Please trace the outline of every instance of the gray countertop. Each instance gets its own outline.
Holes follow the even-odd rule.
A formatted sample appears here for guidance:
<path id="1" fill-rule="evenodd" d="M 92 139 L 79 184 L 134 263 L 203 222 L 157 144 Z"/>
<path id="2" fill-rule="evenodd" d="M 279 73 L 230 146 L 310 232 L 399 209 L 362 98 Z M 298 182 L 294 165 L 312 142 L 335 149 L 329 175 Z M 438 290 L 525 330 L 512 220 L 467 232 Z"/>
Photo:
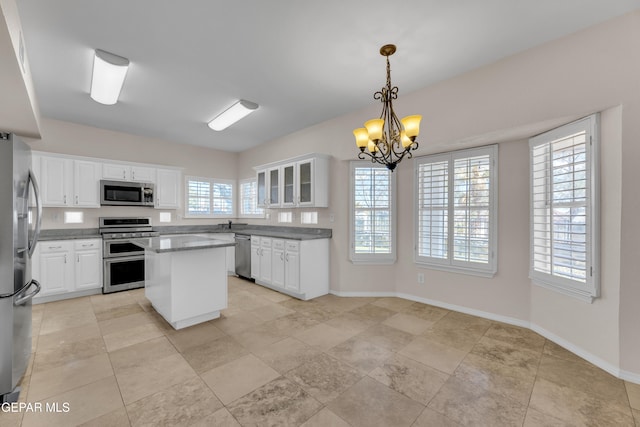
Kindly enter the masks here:
<path id="1" fill-rule="evenodd" d="M 226 225 L 192 226 L 164 226 L 154 227 L 154 230 L 159 232 L 163 236 L 170 236 L 173 234 L 200 234 L 232 233 L 246 235 L 253 235 L 285 239 L 296 240 L 328 239 L 332 237 L 332 230 L 323 228 L 290 227 L 286 226 L 260 226 L 234 223 L 230 229 Z M 82 239 L 99 239 L 102 237 L 97 228 L 85 229 L 52 229 L 42 230 L 39 239 L 41 241 Z"/>
<path id="2" fill-rule="evenodd" d="M 188 235 L 174 236 L 169 235 L 137 240 L 133 240 L 134 243 L 148 250 L 159 253 L 216 248 L 235 246 L 235 243 L 213 238 L 205 237 L 198 235 Z"/>

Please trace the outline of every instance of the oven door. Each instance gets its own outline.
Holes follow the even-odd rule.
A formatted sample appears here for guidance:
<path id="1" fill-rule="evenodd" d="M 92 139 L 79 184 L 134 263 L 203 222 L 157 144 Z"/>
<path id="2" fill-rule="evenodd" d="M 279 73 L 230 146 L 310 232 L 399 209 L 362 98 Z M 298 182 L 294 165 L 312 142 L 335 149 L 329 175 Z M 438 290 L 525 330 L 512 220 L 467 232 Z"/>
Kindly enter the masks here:
<path id="1" fill-rule="evenodd" d="M 127 256 L 140 255 L 144 255 L 144 249 L 127 239 L 117 239 L 115 240 L 105 240 L 104 243 L 103 254 L 103 258 L 110 258 Z"/>
<path id="2" fill-rule="evenodd" d="M 144 255 L 139 255 L 135 256 L 131 256 L 115 258 L 104 258 L 104 282 L 103 293 L 107 293 L 143 287 L 145 283 L 145 259 Z"/>

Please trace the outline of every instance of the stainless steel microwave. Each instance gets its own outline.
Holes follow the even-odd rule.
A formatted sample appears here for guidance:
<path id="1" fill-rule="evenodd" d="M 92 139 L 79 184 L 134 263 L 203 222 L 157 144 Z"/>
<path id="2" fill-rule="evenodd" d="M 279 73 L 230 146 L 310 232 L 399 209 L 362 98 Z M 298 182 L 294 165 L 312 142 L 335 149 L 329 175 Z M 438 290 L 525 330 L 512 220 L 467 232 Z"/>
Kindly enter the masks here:
<path id="1" fill-rule="evenodd" d="M 122 181 L 118 181 L 100 180 L 101 201 L 101 205 L 106 206 L 145 206 L 154 207 L 154 184 Z"/>

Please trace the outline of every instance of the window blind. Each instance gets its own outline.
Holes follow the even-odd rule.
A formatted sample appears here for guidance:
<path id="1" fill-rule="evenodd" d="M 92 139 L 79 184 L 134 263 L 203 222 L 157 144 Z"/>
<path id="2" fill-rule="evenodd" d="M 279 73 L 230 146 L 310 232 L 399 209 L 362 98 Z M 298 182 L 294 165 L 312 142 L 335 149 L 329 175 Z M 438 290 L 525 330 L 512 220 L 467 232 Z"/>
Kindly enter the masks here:
<path id="1" fill-rule="evenodd" d="M 533 206 L 533 266 L 535 270 L 555 276 L 567 278 L 584 284 L 587 276 L 587 218 L 588 204 L 587 195 L 589 190 L 587 177 L 588 169 L 586 154 L 586 131 L 534 147 L 532 151 L 532 162 L 533 180 L 532 184 Z"/>
<path id="2" fill-rule="evenodd" d="M 454 160 L 454 184 L 453 207 L 454 211 L 453 226 L 453 259 L 457 261 L 483 263 L 489 263 L 490 221 L 490 164 L 491 160 L 489 154 L 475 157 L 463 158 Z"/>
<path id="3" fill-rule="evenodd" d="M 448 220 L 449 200 L 448 191 L 448 160 L 423 163 L 419 164 L 418 171 L 418 256 L 439 259 L 448 259 L 448 237 L 449 233 Z"/>
<path id="4" fill-rule="evenodd" d="M 233 215 L 233 186 L 230 184 L 213 182 L 213 211 L 214 215 Z"/>
<path id="5" fill-rule="evenodd" d="M 448 270 L 489 275 L 495 273 L 497 266 L 495 257 L 496 249 L 496 204 L 497 172 L 495 168 L 495 160 L 497 156 L 497 146 L 492 146 L 428 156 L 416 159 L 416 245 L 415 250 L 417 262 Z"/>
<path id="6" fill-rule="evenodd" d="M 530 276 L 535 283 L 590 302 L 599 295 L 599 275 L 597 267 L 599 257 L 598 194 L 597 158 L 598 154 L 598 115 L 593 115 L 534 137 L 530 141 L 530 161 L 531 173 Z"/>
<path id="7" fill-rule="evenodd" d="M 391 254 L 393 250 L 392 225 L 391 178 L 390 173 L 386 168 L 370 167 L 356 167 L 354 171 L 353 196 L 354 217 L 353 232 L 353 250 L 355 254 Z"/>
<path id="8" fill-rule="evenodd" d="M 187 179 L 187 186 L 188 197 L 187 204 L 187 214 L 192 215 L 211 215 L 211 210 L 210 200 L 211 198 L 211 182 L 192 179 Z"/>
<path id="9" fill-rule="evenodd" d="M 241 215 L 263 215 L 263 209 L 257 207 L 257 185 L 256 180 L 249 180 L 251 181 L 242 182 L 240 185 L 240 196 L 241 200 L 240 204 L 241 210 Z"/>

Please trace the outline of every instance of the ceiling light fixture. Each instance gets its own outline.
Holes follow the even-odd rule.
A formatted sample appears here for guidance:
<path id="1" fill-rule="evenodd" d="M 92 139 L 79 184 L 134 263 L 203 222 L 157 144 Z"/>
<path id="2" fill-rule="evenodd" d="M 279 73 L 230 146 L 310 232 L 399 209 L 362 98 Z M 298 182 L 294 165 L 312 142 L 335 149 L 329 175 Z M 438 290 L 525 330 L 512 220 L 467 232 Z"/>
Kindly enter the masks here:
<path id="1" fill-rule="evenodd" d="M 386 57 L 387 69 L 387 75 L 386 84 L 381 90 L 374 93 L 374 99 L 379 99 L 384 105 L 379 119 L 373 119 L 366 122 L 363 128 L 358 128 L 353 131 L 356 140 L 356 144 L 360 151 L 357 158 L 366 159 L 368 155 L 371 161 L 384 165 L 392 172 L 398 164 L 406 156 L 411 159 L 412 155 L 410 151 L 418 148 L 418 144 L 415 140 L 419 133 L 419 127 L 422 116 L 418 115 L 408 116 L 399 121 L 393 109 L 392 100 L 397 99 L 398 87 L 391 87 L 389 56 L 395 54 L 396 46 L 392 44 L 382 46 L 379 53 Z"/>
<path id="2" fill-rule="evenodd" d="M 215 131 L 221 131 L 243 118 L 257 109 L 259 105 L 250 101 L 243 100 L 239 100 L 208 123 L 208 126 Z"/>
<path id="3" fill-rule="evenodd" d="M 128 70 L 129 63 L 128 59 L 96 48 L 94 59 L 90 96 L 94 101 L 107 105 L 112 105 L 117 102 Z"/>

